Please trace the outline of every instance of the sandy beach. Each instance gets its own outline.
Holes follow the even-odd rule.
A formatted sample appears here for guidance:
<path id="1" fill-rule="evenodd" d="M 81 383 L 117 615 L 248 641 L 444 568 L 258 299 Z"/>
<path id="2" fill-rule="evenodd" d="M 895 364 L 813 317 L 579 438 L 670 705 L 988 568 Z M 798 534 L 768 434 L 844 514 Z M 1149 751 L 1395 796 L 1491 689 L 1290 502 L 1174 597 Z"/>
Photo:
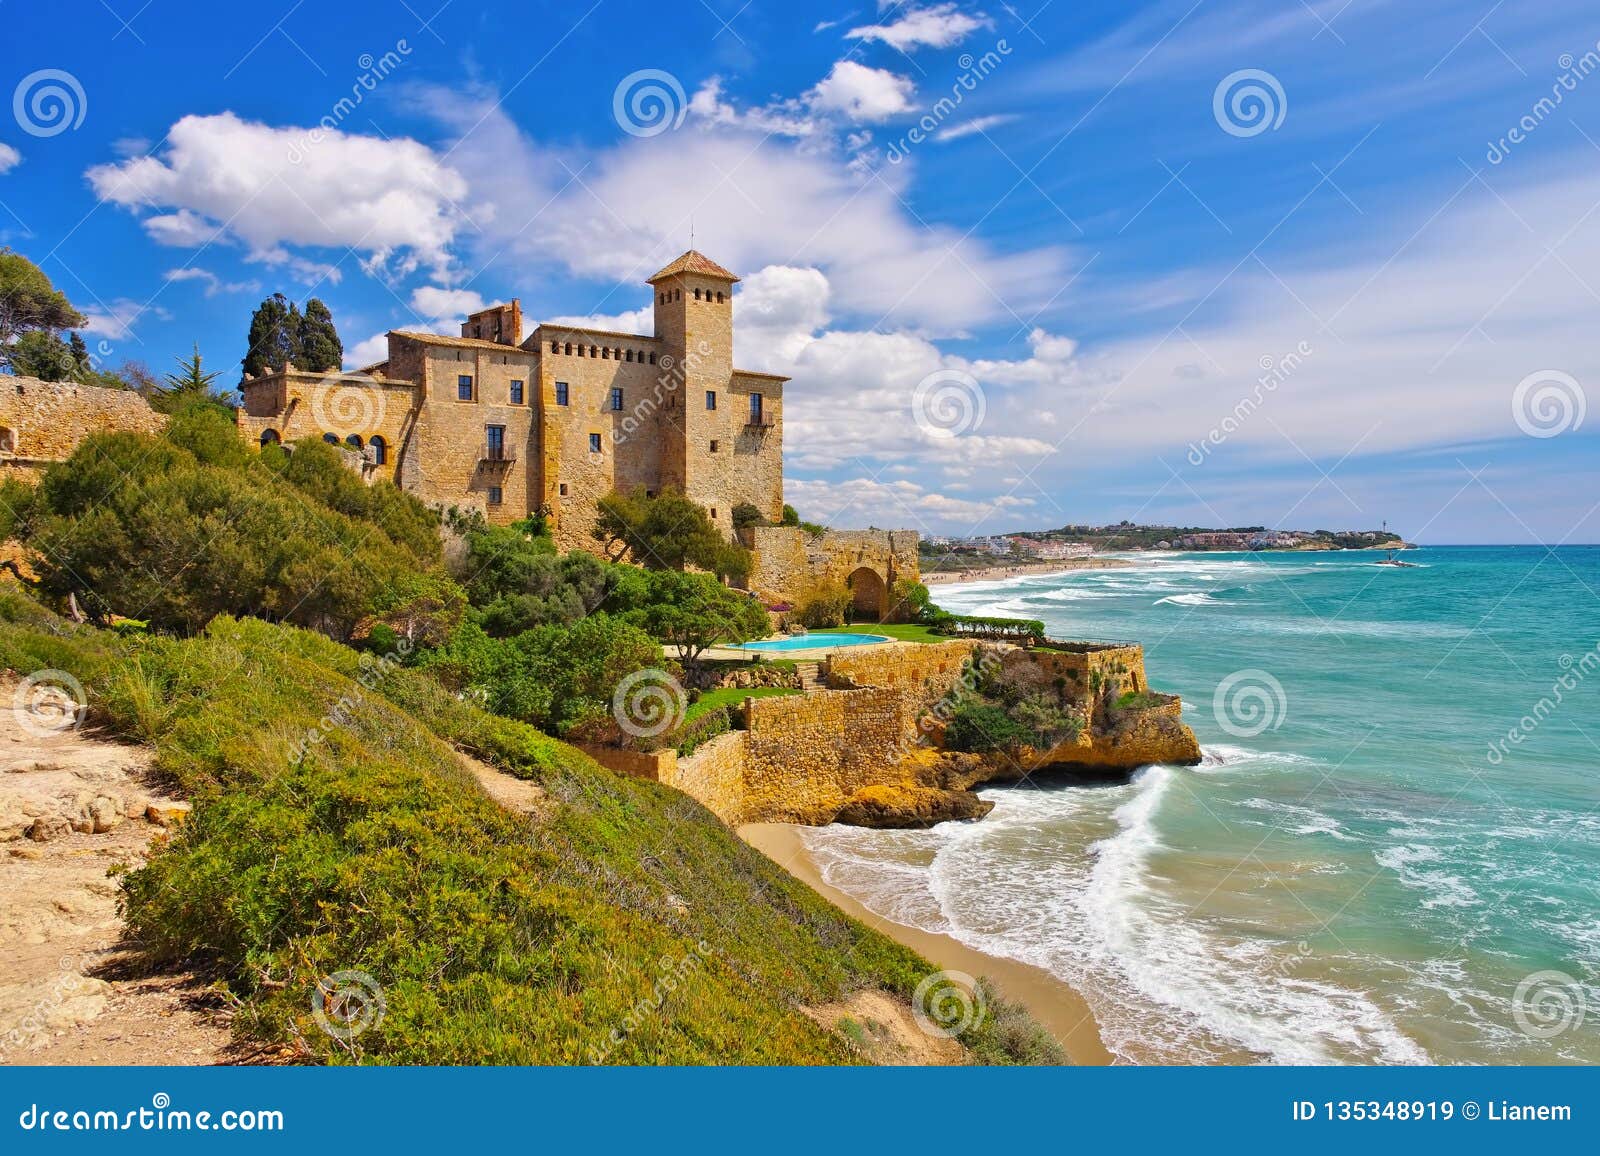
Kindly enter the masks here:
<path id="1" fill-rule="evenodd" d="M 947 936 L 930 933 L 883 919 L 846 894 L 824 883 L 800 841 L 798 827 L 791 824 L 747 824 L 737 829 L 738 835 L 844 912 L 900 942 L 941 967 L 987 978 L 1004 997 L 1026 1006 L 1033 1016 L 1057 1038 L 1076 1065 L 1107 1065 L 1113 1060 L 1101 1039 L 1092 1013 L 1082 995 L 1050 973 L 1030 965 L 981 953 Z"/>
<path id="2" fill-rule="evenodd" d="M 1125 567 L 1133 565 L 1128 559 L 1105 557 L 1080 558 L 1024 563 L 1015 563 L 961 570 L 923 571 L 920 580 L 926 585 L 930 585 L 991 581 L 1011 577 L 1083 570 Z"/>

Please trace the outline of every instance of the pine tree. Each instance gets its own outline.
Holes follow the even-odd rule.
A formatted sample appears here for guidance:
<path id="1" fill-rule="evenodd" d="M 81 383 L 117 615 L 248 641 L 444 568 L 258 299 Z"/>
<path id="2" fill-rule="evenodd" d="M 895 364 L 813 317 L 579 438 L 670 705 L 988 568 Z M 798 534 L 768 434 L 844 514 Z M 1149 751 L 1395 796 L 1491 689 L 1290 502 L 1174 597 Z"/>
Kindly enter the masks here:
<path id="1" fill-rule="evenodd" d="M 296 362 L 303 368 L 315 372 L 327 372 L 341 367 L 343 353 L 341 341 L 337 333 L 330 310 L 320 299 L 313 298 L 307 301 L 299 327 L 299 345 L 300 355 Z"/>
<path id="2" fill-rule="evenodd" d="M 153 408 L 164 413 L 174 413 L 196 401 L 215 400 L 213 393 L 213 383 L 220 376 L 219 372 L 203 372 L 202 359 L 196 343 L 190 358 L 176 358 L 180 372 L 165 374 L 163 385 L 157 387 L 156 396 L 151 399 Z"/>
<path id="3" fill-rule="evenodd" d="M 297 306 L 279 292 L 262 302 L 253 313 L 248 334 L 248 351 L 242 361 L 244 372 L 252 376 L 280 369 L 287 363 L 302 366 L 303 353 L 300 347 L 302 320 Z"/>

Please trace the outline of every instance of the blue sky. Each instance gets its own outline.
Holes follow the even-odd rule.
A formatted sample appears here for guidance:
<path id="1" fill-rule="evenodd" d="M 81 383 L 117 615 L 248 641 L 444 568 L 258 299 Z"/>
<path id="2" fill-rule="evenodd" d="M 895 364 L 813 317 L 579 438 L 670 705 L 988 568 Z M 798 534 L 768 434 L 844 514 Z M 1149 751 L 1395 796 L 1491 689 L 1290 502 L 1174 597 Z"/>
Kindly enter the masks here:
<path id="1" fill-rule="evenodd" d="M 193 342 L 232 377 L 252 305 L 274 290 L 330 303 L 352 362 L 376 358 L 388 328 L 449 329 L 469 307 L 518 295 L 532 320 L 585 317 L 647 332 L 645 277 L 690 243 L 745 275 L 736 315 L 740 364 L 793 375 L 785 406 L 789 496 L 808 518 L 975 534 L 1107 519 L 1336 528 L 1390 524 L 1425 541 L 1600 541 L 1600 416 L 1585 413 L 1600 380 L 1600 17 L 1580 3 L 1256 2 L 783 5 L 735 0 L 474 6 L 459 0 L 200 7 L 171 1 L 4 2 L 0 81 L 0 241 L 32 256 L 92 319 L 90 342 L 110 365 L 131 357 L 162 371 Z"/>

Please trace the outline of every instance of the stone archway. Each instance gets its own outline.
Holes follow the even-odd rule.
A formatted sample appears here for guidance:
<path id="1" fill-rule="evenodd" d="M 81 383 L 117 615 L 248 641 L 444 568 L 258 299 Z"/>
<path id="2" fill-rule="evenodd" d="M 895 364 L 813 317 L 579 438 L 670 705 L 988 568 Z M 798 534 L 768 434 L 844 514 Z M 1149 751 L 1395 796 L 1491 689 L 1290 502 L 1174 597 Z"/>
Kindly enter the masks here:
<path id="1" fill-rule="evenodd" d="M 853 571 L 845 581 L 852 593 L 855 620 L 877 622 L 882 620 L 888 609 L 888 589 L 884 578 L 870 567 L 862 566 Z"/>

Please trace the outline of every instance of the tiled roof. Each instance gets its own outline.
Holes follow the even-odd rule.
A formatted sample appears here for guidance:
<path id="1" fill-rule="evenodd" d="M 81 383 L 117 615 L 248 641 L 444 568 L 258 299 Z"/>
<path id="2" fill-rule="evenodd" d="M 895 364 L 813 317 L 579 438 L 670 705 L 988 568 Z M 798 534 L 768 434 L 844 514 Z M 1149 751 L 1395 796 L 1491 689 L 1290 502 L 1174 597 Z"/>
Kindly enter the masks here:
<path id="1" fill-rule="evenodd" d="M 462 347 L 487 349 L 503 352 L 527 352 L 517 345 L 510 345 L 486 340 L 400 330 L 390 331 L 390 336 L 396 336 L 416 341 L 423 344 L 447 347 Z"/>
<path id="2" fill-rule="evenodd" d="M 688 250 L 645 282 L 652 284 L 659 280 L 682 273 L 698 274 L 736 282 L 740 280 L 736 275 L 705 256 L 696 250 Z"/>
<path id="3" fill-rule="evenodd" d="M 540 331 L 548 331 L 554 333 L 581 333 L 601 337 L 613 338 L 633 342 L 652 342 L 659 341 L 656 337 L 549 322 L 539 323 L 532 335 L 524 341 L 524 347 L 532 348 L 537 342 Z"/>

